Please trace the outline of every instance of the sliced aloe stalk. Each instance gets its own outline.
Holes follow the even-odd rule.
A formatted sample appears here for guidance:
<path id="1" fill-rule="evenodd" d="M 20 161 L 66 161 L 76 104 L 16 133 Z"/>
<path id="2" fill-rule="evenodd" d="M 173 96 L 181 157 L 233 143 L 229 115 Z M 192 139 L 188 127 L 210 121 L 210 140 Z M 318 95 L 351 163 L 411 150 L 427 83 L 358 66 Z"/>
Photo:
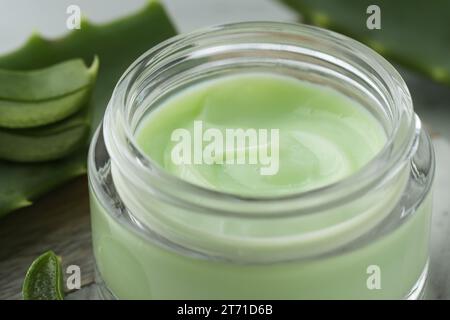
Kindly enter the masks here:
<path id="1" fill-rule="evenodd" d="M 64 300 L 63 284 L 62 269 L 60 259 L 51 251 L 47 251 L 36 259 L 33 262 L 28 270 L 23 285 L 22 290 L 23 300 Z"/>
<path id="2" fill-rule="evenodd" d="M 61 97 L 73 93 L 91 85 L 98 71 L 98 59 L 96 56 L 91 66 L 87 67 L 82 59 L 73 59 L 41 69 L 25 71 L 5 70 L 0 70 L 0 100 L 33 102 Z"/>
<path id="3" fill-rule="evenodd" d="M 89 124 L 84 113 L 82 112 L 57 123 L 42 127 L 29 129 L 17 129 L 13 130 L 7 129 L 0 129 L 0 159 L 19 162 L 36 162 L 53 160 L 64 157 L 72 152 L 79 147 L 85 142 L 89 132 Z"/>
<path id="4" fill-rule="evenodd" d="M 96 128 L 100 121 L 113 89 L 121 75 L 130 64 L 140 55 L 158 43 L 176 34 L 175 29 L 160 3 L 152 1 L 136 13 L 104 25 L 94 25 L 82 19 L 81 29 L 73 32 L 62 38 L 53 41 L 43 38 L 36 34 L 32 35 L 25 45 L 14 52 L 0 57 L 0 69 L 25 70 L 41 69 L 70 59 L 81 58 L 85 61 L 90 61 L 92 57 L 98 55 L 101 65 L 88 111 L 92 130 Z M 0 216 L 19 208 L 28 206 L 37 198 L 69 180 L 86 172 L 86 147 L 80 149 L 60 160 L 40 163 L 16 163 L 8 161 L 0 161 Z"/>
<path id="5" fill-rule="evenodd" d="M 376 1 L 366 0 L 280 0 L 299 12 L 306 22 L 346 34 L 366 44 L 387 58 L 421 73 L 439 82 L 450 84 L 450 1 L 446 0 L 422 1 L 398 0 L 380 0 Z M 379 5 L 381 12 L 381 30 L 371 30 L 367 28 L 366 23 L 369 14 L 366 13 L 368 6 L 374 4 Z"/>
<path id="6" fill-rule="evenodd" d="M 34 102 L 26 102 L 8 101 L 0 100 L 0 127 L 11 128 L 26 128 L 44 125 L 58 121 L 67 117 L 81 109 L 88 102 L 92 89 L 90 85 L 67 95 L 52 99 Z"/>

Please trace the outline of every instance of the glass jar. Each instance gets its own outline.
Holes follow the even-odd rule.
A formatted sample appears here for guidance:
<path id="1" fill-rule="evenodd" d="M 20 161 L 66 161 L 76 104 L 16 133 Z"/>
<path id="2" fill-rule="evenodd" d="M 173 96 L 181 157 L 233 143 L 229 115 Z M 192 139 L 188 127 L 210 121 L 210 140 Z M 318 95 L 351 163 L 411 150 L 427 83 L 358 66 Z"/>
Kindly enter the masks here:
<path id="1" fill-rule="evenodd" d="M 93 242 L 98 281 L 102 297 L 126 299 L 367 299 L 416 299 L 422 296 L 427 278 L 434 156 L 430 139 L 413 110 L 410 94 L 400 75 L 387 61 L 367 47 L 345 36 L 314 27 L 294 24 L 253 22 L 219 26 L 172 38 L 146 52 L 125 72 L 114 90 L 102 123 L 92 141 L 88 160 Z M 333 88 L 358 102 L 374 115 L 386 132 L 387 142 L 383 149 L 359 171 L 335 183 L 303 193 L 273 197 L 243 197 L 206 189 L 180 179 L 166 172 L 141 152 L 135 141 L 136 128 L 147 114 L 157 109 L 161 101 L 196 83 L 220 76 L 254 71 L 284 75 Z"/>

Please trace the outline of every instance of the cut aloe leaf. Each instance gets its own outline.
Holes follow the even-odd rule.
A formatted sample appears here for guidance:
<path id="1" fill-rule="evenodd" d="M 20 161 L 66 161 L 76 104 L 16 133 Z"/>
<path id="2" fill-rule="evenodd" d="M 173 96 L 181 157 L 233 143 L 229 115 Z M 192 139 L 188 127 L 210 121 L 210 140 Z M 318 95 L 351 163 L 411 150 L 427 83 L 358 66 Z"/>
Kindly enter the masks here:
<path id="1" fill-rule="evenodd" d="M 85 143 L 89 130 L 89 125 L 83 112 L 56 123 L 42 127 L 30 129 L 19 129 L 12 130 L 4 129 L 0 129 L 0 159 L 19 162 L 37 162 L 53 160 L 61 158 L 69 154 Z"/>
<path id="2" fill-rule="evenodd" d="M 91 87 L 83 87 L 82 89 L 58 98 L 35 102 L 21 102 L 0 100 L 0 127 L 13 128 L 24 128 L 40 126 L 55 122 L 56 122 L 67 117 L 81 109 L 89 100 L 92 89 Z"/>
<path id="3" fill-rule="evenodd" d="M 47 67 L 42 69 L 26 71 L 0 70 L 0 100 L 23 102 L 34 102 L 62 97 L 91 86 L 98 70 L 98 59 L 96 56 L 90 68 L 86 66 L 82 59 L 73 59 Z"/>
<path id="4" fill-rule="evenodd" d="M 60 259 L 51 251 L 47 251 L 36 259 L 33 262 L 28 270 L 23 285 L 22 290 L 23 300 L 64 300 L 63 284 L 62 269 Z"/>
<path id="5" fill-rule="evenodd" d="M 63 38 L 52 40 L 45 39 L 36 34 L 32 35 L 23 47 L 12 53 L 0 57 L 0 69 L 30 70 L 48 67 L 57 63 L 76 58 L 81 58 L 85 61 L 91 61 L 93 56 L 98 56 L 101 64 L 92 98 L 93 105 L 91 109 L 92 129 L 96 127 L 100 122 L 115 85 L 128 66 L 142 54 L 160 42 L 176 34 L 175 30 L 164 9 L 158 1 L 150 1 L 147 5 L 135 14 L 112 22 L 105 25 L 94 25 L 84 19 L 81 24 L 81 29 L 70 33 Z"/>
<path id="6" fill-rule="evenodd" d="M 444 0 L 429 1 L 389 0 L 382 0 L 376 1 L 364 0 L 280 0 L 298 11 L 304 17 L 305 22 L 331 29 L 350 36 L 368 45 L 390 60 L 411 68 L 439 82 L 450 84 L 450 30 L 449 26 L 450 14 L 450 1 Z M 379 5 L 381 12 L 381 30 L 371 30 L 367 28 L 366 23 L 369 14 L 366 13 L 368 6 L 373 4 Z"/>
<path id="7" fill-rule="evenodd" d="M 45 194 L 49 191 L 61 185 L 63 182 L 86 173 L 85 156 L 85 149 L 81 148 L 63 159 L 41 163 L 17 163 L 0 160 L 0 217 L 14 210 L 31 205 L 33 200 Z"/>
<path id="8" fill-rule="evenodd" d="M 135 14 L 104 25 L 93 25 L 85 21 L 82 22 L 81 30 L 77 30 L 60 39 L 54 40 L 48 40 L 34 34 L 23 47 L 12 53 L 4 56 L 0 56 L 0 69 L 21 70 L 31 70 L 44 68 L 70 59 L 81 58 L 85 61 L 90 61 L 93 56 L 98 56 L 101 64 L 89 108 L 91 129 L 95 129 L 101 119 L 115 84 L 126 69 L 137 57 L 158 43 L 172 36 L 176 33 L 162 6 L 157 1 L 152 1 L 144 8 Z M 69 180 L 86 172 L 86 148 L 82 147 L 79 151 L 69 155 L 63 159 L 46 163 L 40 163 L 20 164 L 7 161 L 0 161 L 0 216 L 14 210 L 31 204 L 33 200 L 37 198 Z"/>

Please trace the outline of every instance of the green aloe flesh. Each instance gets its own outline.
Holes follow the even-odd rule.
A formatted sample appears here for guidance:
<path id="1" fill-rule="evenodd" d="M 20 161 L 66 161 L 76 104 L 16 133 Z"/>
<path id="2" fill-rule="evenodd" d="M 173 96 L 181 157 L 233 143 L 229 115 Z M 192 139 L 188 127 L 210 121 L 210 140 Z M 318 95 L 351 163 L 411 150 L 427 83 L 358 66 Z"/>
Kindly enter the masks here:
<path id="1" fill-rule="evenodd" d="M 22 290 L 23 300 L 64 300 L 63 284 L 62 269 L 60 259 L 51 251 L 47 251 L 36 259 L 33 262 L 28 270 L 23 285 Z"/>
<path id="2" fill-rule="evenodd" d="M 438 82 L 450 84 L 450 1 L 446 0 L 424 1 L 396 0 L 381 0 L 377 1 L 365 0 L 280 0 L 299 12 L 307 23 L 334 30 L 352 37 L 368 45 L 388 59 L 417 71 L 429 77 Z M 367 28 L 366 22 L 370 14 L 366 13 L 368 6 L 374 4 L 378 5 L 381 13 L 381 29 L 375 29 L 371 30 Z"/>
<path id="3" fill-rule="evenodd" d="M 0 100 L 0 159 L 21 162 L 39 162 L 53 160 L 66 156 L 86 141 L 89 131 L 89 124 L 86 116 L 87 112 L 81 112 L 75 116 L 69 116 L 78 111 L 88 103 L 98 70 L 99 60 L 96 56 L 90 68 L 86 68 L 81 59 L 70 60 L 41 70 L 23 71 L 8 71 L 0 70 L 0 83 L 6 84 L 0 87 L 0 94 L 13 100 Z M 44 100 L 26 101 L 25 98 L 30 98 L 29 93 L 35 98 Z"/>
<path id="4" fill-rule="evenodd" d="M 89 132 L 89 125 L 83 112 L 60 122 L 46 126 L 37 128 L 14 130 L 0 129 L 0 158 L 11 161 L 24 162 L 34 162 L 54 160 L 65 156 L 71 153 L 85 141 Z"/>
<path id="5" fill-rule="evenodd" d="M 55 122 L 65 118 L 78 111 L 88 102 L 91 91 L 91 87 L 85 87 L 70 94 L 53 99 L 33 102 L 9 101 L 0 100 L 0 127 L 13 128 L 24 128 L 40 126 Z"/>
<path id="6" fill-rule="evenodd" d="M 82 59 L 74 59 L 45 68 L 37 70 L 21 71 L 0 70 L 0 123 L 0 127 L 13 128 L 24 128 L 44 125 L 58 121 L 78 111 L 87 103 L 98 72 L 99 62 L 96 56 L 91 66 L 87 68 Z"/>
<path id="7" fill-rule="evenodd" d="M 73 59 L 41 69 L 28 71 L 0 70 L 0 83 L 3 83 L 0 87 L 0 100 L 25 101 L 32 102 L 56 98 L 70 94 L 89 86 L 92 84 L 92 79 L 95 75 L 98 69 L 98 60 L 96 57 L 91 67 L 87 67 L 82 59 Z"/>
<path id="8" fill-rule="evenodd" d="M 84 120 L 90 123 L 89 135 L 92 135 L 94 129 L 98 126 L 114 87 L 122 74 L 133 61 L 150 48 L 164 40 L 176 34 L 175 30 L 163 7 L 156 1 L 152 1 L 136 13 L 104 25 L 93 25 L 83 19 L 81 26 L 81 30 L 77 30 L 60 39 L 54 40 L 45 39 L 36 34 L 32 35 L 25 45 L 14 52 L 0 57 L 0 69 L 22 71 L 29 71 L 48 68 L 69 60 L 81 58 L 85 62 L 89 63 L 97 55 L 101 64 L 91 99 L 86 108 L 87 115 Z M 0 216 L 19 208 L 30 205 L 34 200 L 67 181 L 86 172 L 86 163 L 87 139 L 84 139 L 82 145 L 64 158 L 46 162 L 22 163 L 0 160 Z M 75 130 L 76 126 L 71 128 L 74 136 L 79 136 L 80 131 Z M 45 136 L 43 132 L 39 132 L 36 139 L 41 139 Z M 43 129 L 39 128 L 20 129 L 26 131 Z M 9 129 L 1 129 L 2 133 L 10 133 Z M 29 145 L 30 141 L 26 138 L 25 142 Z M 55 130 L 53 134 L 62 132 Z M 62 122 L 69 121 L 70 117 Z M 53 124 L 56 128 L 59 123 Z M 33 156 L 39 156 L 36 152 Z"/>

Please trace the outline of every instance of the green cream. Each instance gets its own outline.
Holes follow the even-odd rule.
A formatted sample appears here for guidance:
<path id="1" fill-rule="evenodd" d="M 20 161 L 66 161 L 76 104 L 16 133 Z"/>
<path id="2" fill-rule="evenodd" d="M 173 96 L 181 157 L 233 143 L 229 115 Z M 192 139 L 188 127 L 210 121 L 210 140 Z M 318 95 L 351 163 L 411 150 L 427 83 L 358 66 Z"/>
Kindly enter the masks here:
<path id="1" fill-rule="evenodd" d="M 147 155 L 168 171 L 181 178 L 205 187 L 240 195 L 276 195 L 301 192 L 323 186 L 340 180 L 360 169 L 382 148 L 386 140 L 385 132 L 377 120 L 364 108 L 349 98 L 332 89 L 285 77 L 266 74 L 246 74 L 221 78 L 194 86 L 182 91 L 168 100 L 143 120 L 136 134 L 137 143 Z M 261 175 L 260 164 L 204 164 L 174 164 L 170 155 L 177 142 L 171 140 L 171 135 L 177 128 L 185 128 L 194 134 L 194 121 L 201 121 L 204 129 L 213 128 L 220 129 L 225 137 L 225 129 L 279 129 L 279 169 L 275 175 Z M 265 147 L 259 140 L 260 144 L 254 147 Z"/>
<path id="2" fill-rule="evenodd" d="M 105 284 L 114 295 L 121 299 L 401 299 L 407 296 L 421 275 L 428 259 L 428 244 L 431 209 L 431 196 L 417 209 L 416 214 L 396 231 L 361 248 L 344 253 L 316 259 L 264 264 L 245 264 L 189 256 L 150 242 L 145 238 L 119 223 L 101 206 L 96 197 L 91 192 L 91 206 L 94 250 L 98 270 Z M 370 275 L 367 268 L 372 265 L 378 266 L 382 272 L 381 290 L 368 290 L 367 283 Z"/>

